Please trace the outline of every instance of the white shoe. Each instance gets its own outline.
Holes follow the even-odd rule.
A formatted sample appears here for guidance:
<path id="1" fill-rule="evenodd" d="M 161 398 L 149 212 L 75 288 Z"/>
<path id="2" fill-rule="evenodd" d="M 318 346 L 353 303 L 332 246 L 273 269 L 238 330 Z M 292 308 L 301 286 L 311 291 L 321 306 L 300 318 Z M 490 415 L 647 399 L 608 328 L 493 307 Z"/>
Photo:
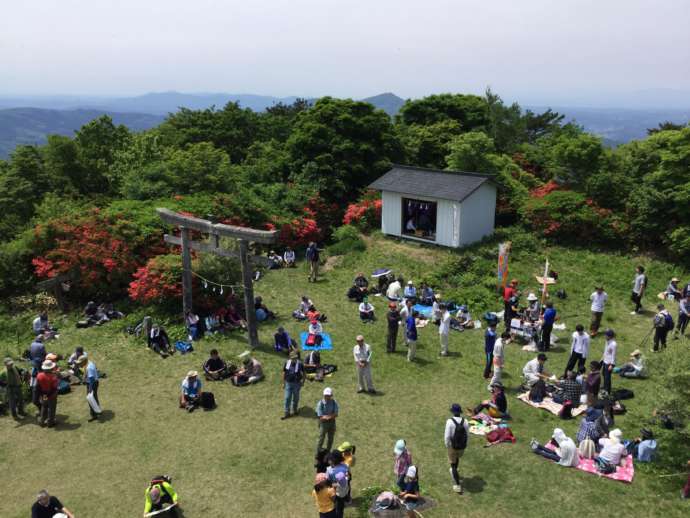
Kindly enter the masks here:
<path id="1" fill-rule="evenodd" d="M 453 485 L 453 491 L 459 494 L 462 494 L 463 492 L 462 486 L 459 484 L 457 485 Z"/>
<path id="2" fill-rule="evenodd" d="M 630 311 L 630 315 L 637 315 L 637 312 L 636 311 L 632 311 L 631 313 Z"/>

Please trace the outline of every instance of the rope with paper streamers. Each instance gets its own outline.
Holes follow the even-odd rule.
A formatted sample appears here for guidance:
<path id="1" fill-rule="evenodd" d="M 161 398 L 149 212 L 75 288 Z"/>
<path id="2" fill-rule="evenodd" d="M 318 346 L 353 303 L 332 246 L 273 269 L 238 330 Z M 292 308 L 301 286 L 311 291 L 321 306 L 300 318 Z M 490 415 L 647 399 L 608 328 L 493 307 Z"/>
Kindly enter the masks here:
<path id="1" fill-rule="evenodd" d="M 219 283 L 208 279 L 190 269 L 191 274 L 201 280 L 203 285 L 204 289 L 208 289 L 210 285 L 214 294 L 217 290 L 222 296 L 225 288 L 229 288 L 231 294 L 234 294 L 236 288 L 240 289 L 244 289 L 244 284 L 229 284 Z"/>

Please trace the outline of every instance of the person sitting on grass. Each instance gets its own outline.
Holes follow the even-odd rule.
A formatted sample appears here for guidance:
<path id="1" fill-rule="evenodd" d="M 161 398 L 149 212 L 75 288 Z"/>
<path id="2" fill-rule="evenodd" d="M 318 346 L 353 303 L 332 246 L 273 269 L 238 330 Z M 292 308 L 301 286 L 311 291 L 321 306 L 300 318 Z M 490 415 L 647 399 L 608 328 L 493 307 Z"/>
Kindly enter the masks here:
<path id="1" fill-rule="evenodd" d="M 316 374 L 321 367 L 321 360 L 319 351 L 315 350 L 311 350 L 305 359 L 304 365 L 305 369 L 305 373 L 310 374 Z"/>
<path id="2" fill-rule="evenodd" d="M 465 329 L 474 329 L 474 323 L 472 319 L 471 313 L 466 305 L 460 305 L 455 317 L 454 322 L 451 322 L 454 328 L 462 330 Z"/>
<path id="3" fill-rule="evenodd" d="M 292 350 L 297 348 L 297 345 L 294 339 L 291 338 L 286 330 L 281 326 L 274 335 L 274 347 L 275 351 L 287 354 Z"/>
<path id="4" fill-rule="evenodd" d="M 269 263 L 268 269 L 280 269 L 283 265 L 283 258 L 279 255 L 272 249 L 267 256 Z"/>
<path id="5" fill-rule="evenodd" d="M 319 321 L 313 318 L 310 323 L 308 330 L 308 336 L 307 343 L 311 345 L 319 346 L 322 342 L 323 338 L 322 336 L 323 332 L 323 328 Z"/>
<path id="6" fill-rule="evenodd" d="M 155 352 L 159 354 L 164 358 L 174 353 L 174 349 L 171 344 L 167 333 L 163 327 L 155 324 L 151 329 L 148 339 L 148 346 Z"/>
<path id="7" fill-rule="evenodd" d="M 421 295 L 420 296 L 420 303 L 425 306 L 432 306 L 434 299 L 434 292 L 432 288 L 428 285 L 422 282 L 420 291 Z"/>
<path id="8" fill-rule="evenodd" d="M 404 479 L 404 486 L 398 495 L 407 511 L 407 517 L 412 518 L 416 517 L 415 509 L 419 504 L 420 497 L 419 486 L 419 481 L 418 470 L 416 466 L 410 466 L 407 470 Z"/>
<path id="9" fill-rule="evenodd" d="M 335 490 L 328 476 L 325 472 L 317 472 L 315 479 L 315 484 L 311 494 L 316 504 L 320 518 L 337 518 L 335 502 L 336 495 Z"/>
<path id="10" fill-rule="evenodd" d="M 657 443 L 651 430 L 644 428 L 640 430 L 641 435 L 635 439 L 627 443 L 626 448 L 628 454 L 633 456 L 633 459 L 642 462 L 650 462 L 655 459 L 657 450 Z"/>
<path id="11" fill-rule="evenodd" d="M 576 371 L 568 371 L 564 380 L 554 383 L 559 388 L 553 395 L 554 402 L 561 404 L 565 403 L 566 401 L 570 401 L 574 407 L 580 406 L 580 400 L 582 393 L 582 386 L 576 379 Z"/>
<path id="12" fill-rule="evenodd" d="M 250 351 L 244 351 L 239 357 L 242 362 L 243 366 L 242 368 L 238 370 L 232 378 L 232 383 L 236 386 L 242 386 L 255 383 L 263 379 L 263 372 L 261 363 L 257 359 L 252 357 Z"/>
<path id="13" fill-rule="evenodd" d="M 369 322 L 373 322 L 375 319 L 374 310 L 374 306 L 368 302 L 368 298 L 366 296 L 362 302 L 359 306 L 359 313 L 361 321 L 365 323 Z"/>
<path id="14" fill-rule="evenodd" d="M 34 335 L 38 335 L 42 334 L 46 340 L 58 337 L 57 332 L 58 332 L 57 328 L 53 328 L 50 323 L 48 317 L 48 312 L 43 311 L 33 320 L 32 327 Z"/>
<path id="15" fill-rule="evenodd" d="M 265 320 L 270 320 L 275 319 L 276 316 L 275 313 L 268 309 L 266 305 L 265 305 L 261 296 L 257 296 L 255 299 L 254 307 L 256 314 L 256 318 L 259 323 Z"/>
<path id="16" fill-rule="evenodd" d="M 534 439 L 532 439 L 530 445 L 534 453 L 556 462 L 560 465 L 566 467 L 576 467 L 579 462 L 578 450 L 573 440 L 567 437 L 562 429 L 555 428 L 550 443 L 556 450 L 547 448 L 541 445 Z"/>
<path id="17" fill-rule="evenodd" d="M 490 400 L 485 400 L 474 409 L 474 413 L 475 415 L 486 409 L 490 417 L 501 418 L 507 415 L 507 401 L 502 383 L 498 382 L 491 383 L 492 396 Z"/>
<path id="18" fill-rule="evenodd" d="M 226 313 L 226 320 L 227 324 L 233 328 L 238 329 L 236 328 L 247 329 L 247 324 L 244 315 L 239 311 L 236 305 L 230 304 Z"/>
<path id="19" fill-rule="evenodd" d="M 616 428 L 610 431 L 607 437 L 603 437 L 599 439 L 600 452 L 594 457 L 597 464 L 597 468 L 600 472 L 607 473 L 615 472 L 616 468 L 620 463 L 622 458 L 627 455 L 627 451 L 625 447 L 621 442 L 622 434 L 621 430 Z"/>
<path id="20" fill-rule="evenodd" d="M 294 250 L 289 246 L 285 248 L 283 256 L 283 260 L 285 265 L 285 267 L 293 267 L 295 266 L 296 256 Z"/>
<path id="21" fill-rule="evenodd" d="M 539 353 L 535 358 L 526 363 L 523 369 L 524 385 L 528 387 L 531 387 L 539 381 L 549 376 L 549 373 L 544 370 L 544 365 L 547 360 L 547 356 L 543 353 Z"/>
<path id="22" fill-rule="evenodd" d="M 145 493 L 145 501 L 144 518 L 151 516 L 172 518 L 179 516 L 177 510 L 179 506 L 178 495 L 172 486 L 169 477 L 162 476 L 153 479 L 150 483 Z M 167 511 L 161 513 L 165 508 Z"/>
<path id="23" fill-rule="evenodd" d="M 185 325 L 187 329 L 188 333 L 188 337 L 190 341 L 194 341 L 198 340 L 201 336 L 201 332 L 200 319 L 198 315 L 194 313 L 190 310 L 186 310 L 185 315 Z"/>
<path id="24" fill-rule="evenodd" d="M 33 505 L 31 511 L 31 518 L 53 518 L 51 517 L 62 515 L 68 518 L 74 518 L 74 514 L 62 504 L 58 498 L 49 494 L 46 490 L 42 490 L 38 493 L 36 502 Z"/>
<path id="25" fill-rule="evenodd" d="M 402 290 L 402 278 L 398 277 L 395 281 L 391 282 L 387 287 L 386 291 L 386 295 L 389 301 L 397 302 L 402 300 L 401 294 Z"/>
<path id="26" fill-rule="evenodd" d="M 677 277 L 673 277 L 669 283 L 666 290 L 666 298 L 669 300 L 674 300 L 679 301 L 682 297 L 682 292 L 678 285 L 680 281 Z"/>
<path id="27" fill-rule="evenodd" d="M 581 420 L 579 428 L 576 437 L 577 443 L 579 444 L 588 439 L 596 443 L 600 437 L 599 427 L 597 421 L 601 415 L 601 411 L 592 407 L 588 407 L 585 412 L 584 416 Z"/>
<path id="28" fill-rule="evenodd" d="M 368 295 L 369 282 L 362 272 L 359 272 L 355 278 L 352 286 L 348 291 L 348 298 L 355 301 L 360 302 Z"/>
<path id="29" fill-rule="evenodd" d="M 647 376 L 646 362 L 640 350 L 636 348 L 630 355 L 630 361 L 626 363 L 619 368 L 614 368 L 614 372 L 618 372 L 620 376 L 630 378 L 646 378 Z"/>
<path id="30" fill-rule="evenodd" d="M 230 371 L 227 364 L 220 356 L 218 350 L 214 348 L 210 352 L 210 356 L 203 365 L 203 369 L 206 380 L 213 381 L 221 380 L 229 377 Z"/>
<path id="31" fill-rule="evenodd" d="M 198 378 L 198 371 L 189 371 L 181 384 L 180 407 L 190 412 L 191 412 L 199 406 L 202 386 L 201 382 Z"/>
<path id="32" fill-rule="evenodd" d="M 407 284 L 403 292 L 403 300 L 411 300 L 414 304 L 417 300 L 417 290 L 412 280 L 408 280 Z"/>

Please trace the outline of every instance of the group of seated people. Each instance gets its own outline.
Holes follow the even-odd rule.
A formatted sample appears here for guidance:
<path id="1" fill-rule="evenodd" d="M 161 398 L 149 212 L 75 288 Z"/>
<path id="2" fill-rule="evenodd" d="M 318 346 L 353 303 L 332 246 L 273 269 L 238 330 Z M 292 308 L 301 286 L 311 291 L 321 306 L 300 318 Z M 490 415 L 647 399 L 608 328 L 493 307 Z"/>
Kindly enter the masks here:
<path id="1" fill-rule="evenodd" d="M 310 321 L 316 320 L 320 322 L 327 322 L 327 316 L 319 311 L 317 309 L 311 299 L 307 296 L 303 295 L 300 300 L 298 307 L 292 314 L 293 318 L 299 321 L 306 320 Z"/>
<path id="2" fill-rule="evenodd" d="M 90 327 L 96 325 L 101 325 L 111 320 L 120 319 L 124 317 L 124 314 L 114 309 L 113 304 L 111 303 L 103 303 L 98 305 L 93 301 L 89 301 L 86 306 L 83 313 L 86 320 L 82 321 L 84 327 Z"/>
<path id="3" fill-rule="evenodd" d="M 202 337 L 204 333 L 215 334 L 240 329 L 246 330 L 247 326 L 246 320 L 244 314 L 238 307 L 236 303 L 231 302 L 226 306 L 224 305 L 214 311 L 210 312 L 202 318 L 197 314 L 189 310 L 185 312 L 184 318 L 189 341 L 195 341 Z M 262 307 L 261 297 L 257 297 L 259 306 Z M 268 312 L 264 312 L 264 321 Z"/>
<path id="4" fill-rule="evenodd" d="M 255 383 L 263 379 L 263 368 L 261 362 L 252 356 L 251 351 L 246 351 L 239 355 L 238 359 L 241 366 L 239 368 L 232 364 L 224 361 L 221 357 L 217 349 L 210 350 L 210 356 L 203 365 L 203 369 L 206 380 L 211 381 L 220 381 L 226 379 L 230 379 L 231 383 L 236 386 L 241 386 Z"/>
<path id="5" fill-rule="evenodd" d="M 289 246 L 285 248 L 282 256 L 278 254 L 273 250 L 270 250 L 268 254 L 269 266 L 268 264 L 269 269 L 278 269 L 284 267 L 295 267 L 296 256 L 294 250 Z"/>

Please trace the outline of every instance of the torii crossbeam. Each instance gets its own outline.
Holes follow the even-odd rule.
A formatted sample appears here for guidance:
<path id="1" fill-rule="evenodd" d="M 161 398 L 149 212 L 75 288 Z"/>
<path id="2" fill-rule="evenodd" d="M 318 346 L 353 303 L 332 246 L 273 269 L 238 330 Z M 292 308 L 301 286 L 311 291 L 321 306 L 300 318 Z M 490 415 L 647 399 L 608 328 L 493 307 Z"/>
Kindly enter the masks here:
<path id="1" fill-rule="evenodd" d="M 215 224 L 210 221 L 180 214 L 165 208 L 157 208 L 156 212 L 164 222 L 180 228 L 180 237 L 164 235 L 165 242 L 174 245 L 181 246 L 183 269 L 182 279 L 183 297 L 183 312 L 192 311 L 192 276 L 191 249 L 227 257 L 237 257 L 240 261 L 243 281 L 245 308 L 248 331 L 248 340 L 252 348 L 259 346 L 256 318 L 254 308 L 253 277 L 250 262 L 266 264 L 267 258 L 248 255 L 248 242 L 254 242 L 264 244 L 271 244 L 277 241 L 278 232 L 254 229 L 222 224 Z M 236 239 L 239 246 L 239 251 L 227 250 L 220 247 L 219 242 L 220 237 L 226 237 Z M 191 240 L 190 233 L 192 229 L 208 235 L 212 237 L 212 243 L 208 243 Z"/>

